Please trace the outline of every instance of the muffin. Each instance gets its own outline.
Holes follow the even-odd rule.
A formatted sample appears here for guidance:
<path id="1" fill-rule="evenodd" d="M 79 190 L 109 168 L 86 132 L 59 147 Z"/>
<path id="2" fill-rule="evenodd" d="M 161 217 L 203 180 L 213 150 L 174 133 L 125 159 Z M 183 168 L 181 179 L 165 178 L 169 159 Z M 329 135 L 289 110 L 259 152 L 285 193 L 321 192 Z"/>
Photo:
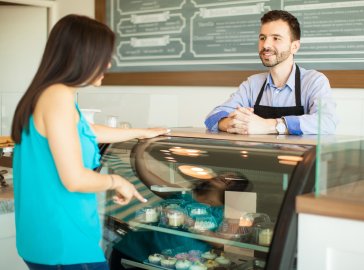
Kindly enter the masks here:
<path id="1" fill-rule="evenodd" d="M 152 254 L 148 256 L 148 261 L 153 264 L 160 264 L 161 260 L 164 258 L 163 255 L 155 253 L 156 254 Z"/>
<path id="2" fill-rule="evenodd" d="M 188 252 L 189 256 L 196 257 L 200 257 L 202 252 L 199 250 L 191 250 Z"/>
<path id="3" fill-rule="evenodd" d="M 182 253 L 177 253 L 175 256 L 176 259 L 179 260 L 184 260 L 188 259 L 189 256 L 188 253 L 184 252 L 180 252 Z"/>
<path id="4" fill-rule="evenodd" d="M 220 256 L 215 259 L 215 260 L 218 264 L 222 266 L 226 266 L 230 265 L 231 262 L 229 258 L 228 260 L 228 258 L 224 256 L 224 253 L 221 253 Z"/>
<path id="5" fill-rule="evenodd" d="M 190 267 L 189 270 L 207 270 L 207 266 L 206 266 L 202 263 L 198 261 L 194 262 Z"/>
<path id="6" fill-rule="evenodd" d="M 177 260 L 177 261 L 175 265 L 176 270 L 185 270 L 189 269 L 192 264 L 193 263 L 186 259 L 182 259 L 184 260 Z"/>
<path id="7" fill-rule="evenodd" d="M 212 251 L 206 251 L 208 252 L 204 252 L 201 256 L 203 258 L 208 260 L 212 260 L 216 258 L 218 256 Z"/>
<path id="8" fill-rule="evenodd" d="M 206 269 L 212 269 L 220 265 L 215 261 L 211 259 L 209 260 L 207 260 L 204 265 L 208 268 Z"/>
<path id="9" fill-rule="evenodd" d="M 161 259 L 160 264 L 164 267 L 173 269 L 177 261 L 177 259 L 173 257 L 169 257 L 167 258 Z"/>

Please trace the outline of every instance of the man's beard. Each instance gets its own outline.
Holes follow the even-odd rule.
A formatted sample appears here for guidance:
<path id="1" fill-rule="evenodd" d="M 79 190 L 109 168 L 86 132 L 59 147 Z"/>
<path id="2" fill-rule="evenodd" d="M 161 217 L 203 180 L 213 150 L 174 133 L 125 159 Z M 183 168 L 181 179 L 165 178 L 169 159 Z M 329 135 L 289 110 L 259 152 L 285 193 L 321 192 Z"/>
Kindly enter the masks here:
<path id="1" fill-rule="evenodd" d="M 268 50 L 262 49 L 259 53 L 259 55 L 263 65 L 267 67 L 273 67 L 284 61 L 289 57 L 291 53 L 290 50 L 287 50 L 282 52 L 278 54 L 277 51 L 272 50 Z M 277 57 L 274 59 L 265 60 L 263 56 L 261 55 L 265 52 L 270 52 Z"/>

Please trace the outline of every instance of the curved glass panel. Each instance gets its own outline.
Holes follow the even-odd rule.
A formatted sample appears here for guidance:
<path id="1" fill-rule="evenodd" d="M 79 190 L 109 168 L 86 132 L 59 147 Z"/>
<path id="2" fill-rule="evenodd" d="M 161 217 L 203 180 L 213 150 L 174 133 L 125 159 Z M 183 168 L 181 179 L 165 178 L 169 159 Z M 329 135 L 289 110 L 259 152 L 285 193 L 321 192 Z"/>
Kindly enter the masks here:
<path id="1" fill-rule="evenodd" d="M 304 155 L 312 146 L 288 144 L 222 140 L 216 139 L 161 136 L 157 138 L 124 142 L 111 145 L 103 156 L 103 169 L 118 174 L 132 182 L 143 196 L 149 200 L 145 205 L 134 200 L 128 206 L 119 206 L 111 203 L 112 193 L 107 194 L 104 211 L 110 222 L 119 226 L 121 240 L 112 247 L 129 266 L 135 262 L 142 265 L 153 265 L 153 260 L 159 260 L 158 254 L 169 258 L 197 252 L 196 258 L 188 255 L 191 260 L 198 260 L 203 263 L 207 263 L 209 257 L 220 257 L 220 261 L 228 262 L 236 266 L 246 267 L 256 264 L 263 265 L 272 242 L 275 227 L 285 194 L 295 169 L 304 159 Z M 171 251 L 169 255 L 164 254 L 166 249 Z"/>

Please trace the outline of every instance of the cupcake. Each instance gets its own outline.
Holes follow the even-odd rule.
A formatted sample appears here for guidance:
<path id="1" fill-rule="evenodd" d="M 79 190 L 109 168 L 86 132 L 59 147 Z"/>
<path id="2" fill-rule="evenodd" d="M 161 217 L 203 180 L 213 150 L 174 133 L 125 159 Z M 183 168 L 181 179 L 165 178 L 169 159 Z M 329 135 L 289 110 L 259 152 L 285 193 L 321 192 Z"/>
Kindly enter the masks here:
<path id="1" fill-rule="evenodd" d="M 173 257 L 169 257 L 167 258 L 161 259 L 160 264 L 164 267 L 173 269 L 177 261 L 177 259 Z"/>
<path id="2" fill-rule="evenodd" d="M 176 259 L 179 260 L 184 260 L 188 259 L 189 256 L 188 253 L 184 252 L 180 252 L 182 253 L 177 253 L 175 256 Z"/>
<path id="3" fill-rule="evenodd" d="M 208 252 L 204 252 L 201 256 L 203 258 L 208 260 L 212 260 L 216 258 L 217 255 L 212 251 L 206 251 Z"/>
<path id="4" fill-rule="evenodd" d="M 231 262 L 229 258 L 228 260 L 228 258 L 224 256 L 224 253 L 221 253 L 220 256 L 215 259 L 215 260 L 218 264 L 222 266 L 226 266 L 230 265 Z"/>
<path id="5" fill-rule="evenodd" d="M 148 261 L 153 264 L 160 264 L 161 260 L 164 258 L 163 255 L 155 253 L 156 254 L 152 254 L 148 256 Z"/>
<path id="6" fill-rule="evenodd" d="M 190 257 L 200 257 L 202 252 L 199 250 L 190 250 L 188 253 Z"/>
<path id="7" fill-rule="evenodd" d="M 216 267 L 220 265 L 215 261 L 211 259 L 209 260 L 207 260 L 204 265 L 208 268 L 206 269 L 211 269 Z"/>
<path id="8" fill-rule="evenodd" d="M 207 266 L 206 266 L 202 263 L 198 261 L 194 262 L 190 267 L 189 270 L 207 270 Z"/>
<path id="9" fill-rule="evenodd" d="M 192 264 L 189 260 L 185 259 L 181 260 L 177 260 L 177 261 L 175 265 L 176 270 L 185 270 L 189 269 Z"/>

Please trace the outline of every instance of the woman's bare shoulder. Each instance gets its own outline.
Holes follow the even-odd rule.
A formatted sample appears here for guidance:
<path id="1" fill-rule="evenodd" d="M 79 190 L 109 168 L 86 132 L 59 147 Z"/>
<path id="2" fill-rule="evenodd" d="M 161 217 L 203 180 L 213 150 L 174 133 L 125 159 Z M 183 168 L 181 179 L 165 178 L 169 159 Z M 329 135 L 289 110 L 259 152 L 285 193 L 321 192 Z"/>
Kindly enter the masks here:
<path id="1" fill-rule="evenodd" d="M 74 89 L 62 84 L 54 84 L 45 89 L 44 91 L 39 98 L 37 106 L 39 105 L 40 107 L 50 109 L 50 110 L 60 108 L 66 108 L 73 105 L 74 103 L 75 95 L 75 91 Z"/>

